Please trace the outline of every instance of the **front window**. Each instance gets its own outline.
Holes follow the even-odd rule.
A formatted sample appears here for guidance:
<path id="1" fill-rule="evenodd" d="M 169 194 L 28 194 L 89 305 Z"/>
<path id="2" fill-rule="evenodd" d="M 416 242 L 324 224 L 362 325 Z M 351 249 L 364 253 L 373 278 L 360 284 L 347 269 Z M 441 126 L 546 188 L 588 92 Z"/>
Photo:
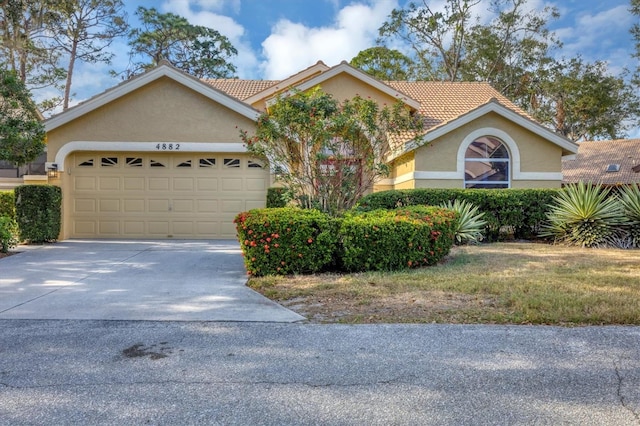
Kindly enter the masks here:
<path id="1" fill-rule="evenodd" d="M 497 138 L 490 136 L 483 136 L 472 142 L 465 153 L 465 188 L 482 188 L 486 189 L 499 188 L 510 188 L 510 158 L 509 153 L 505 145 Z"/>

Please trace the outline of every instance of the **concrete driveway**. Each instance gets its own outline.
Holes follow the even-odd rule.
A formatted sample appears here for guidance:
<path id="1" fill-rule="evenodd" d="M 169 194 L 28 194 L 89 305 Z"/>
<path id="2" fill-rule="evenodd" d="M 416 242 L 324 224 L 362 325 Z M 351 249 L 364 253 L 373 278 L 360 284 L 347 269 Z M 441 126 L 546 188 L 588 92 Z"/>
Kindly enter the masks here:
<path id="1" fill-rule="evenodd" d="M 238 243 L 234 241 L 198 241 L 188 240 L 160 241 L 82 240 L 67 240 L 56 244 L 20 247 L 21 253 L 0 260 L 0 319 L 87 319 L 100 320 L 223 321 L 290 322 L 304 320 L 301 316 L 267 299 L 245 286 L 246 275 Z"/>

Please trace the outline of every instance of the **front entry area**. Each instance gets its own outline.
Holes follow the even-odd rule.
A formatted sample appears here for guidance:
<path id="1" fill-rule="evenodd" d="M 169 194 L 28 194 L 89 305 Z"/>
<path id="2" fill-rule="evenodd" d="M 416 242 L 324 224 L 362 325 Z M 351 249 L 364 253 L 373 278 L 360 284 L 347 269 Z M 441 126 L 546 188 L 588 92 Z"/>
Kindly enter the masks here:
<path id="1" fill-rule="evenodd" d="M 65 225 L 70 227 L 68 234 L 71 238 L 91 238 L 214 239 L 235 238 L 236 233 L 233 219 L 239 212 L 265 206 L 267 189 L 269 182 L 269 169 L 262 163 L 244 154 L 221 153 L 133 152 L 76 152 L 68 156 L 66 170 L 71 184 L 70 191 L 64 196 L 69 198 L 65 205 L 70 211 Z M 179 150 L 179 144 L 167 144 L 166 151 Z"/>

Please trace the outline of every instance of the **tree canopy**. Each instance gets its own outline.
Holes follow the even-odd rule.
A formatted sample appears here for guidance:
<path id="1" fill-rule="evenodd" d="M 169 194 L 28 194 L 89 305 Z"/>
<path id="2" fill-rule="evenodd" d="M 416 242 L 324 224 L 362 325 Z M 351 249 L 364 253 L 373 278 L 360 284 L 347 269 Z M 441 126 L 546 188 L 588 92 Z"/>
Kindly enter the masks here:
<path id="1" fill-rule="evenodd" d="M 412 78 L 414 65 L 412 60 L 397 50 L 392 49 L 382 46 L 376 46 L 364 50 L 358 53 L 355 57 L 351 59 L 350 64 L 366 72 L 379 80 L 385 80 L 389 81 L 394 80 L 408 80 Z"/>
<path id="2" fill-rule="evenodd" d="M 136 14 L 141 22 L 141 27 L 132 29 L 129 33 L 129 45 L 131 49 L 132 65 L 127 72 L 128 76 L 134 75 L 159 64 L 161 60 L 165 60 L 181 70 L 199 78 L 225 78 L 232 77 L 236 70 L 235 66 L 229 62 L 230 58 L 237 55 L 237 51 L 228 39 L 217 31 L 211 28 L 191 24 L 183 17 L 170 13 L 161 14 L 154 8 L 138 7 Z"/>
<path id="3" fill-rule="evenodd" d="M 30 96 L 30 94 L 16 72 L 0 67 L 0 159 L 19 165 L 23 165 L 33 160 L 44 151 L 45 144 L 45 130 L 39 118 L 36 107 Z"/>
<path id="4" fill-rule="evenodd" d="M 403 132 L 420 130 L 421 122 L 415 119 L 401 103 L 382 107 L 372 100 L 356 97 L 341 102 L 318 89 L 289 96 L 282 96 L 260 117 L 254 135 L 242 129 L 241 136 L 249 152 L 268 160 L 277 178 L 299 203 L 307 207 L 314 207 L 333 214 L 349 209 L 375 181 L 389 173 L 386 158 L 391 148 L 391 138 Z"/>

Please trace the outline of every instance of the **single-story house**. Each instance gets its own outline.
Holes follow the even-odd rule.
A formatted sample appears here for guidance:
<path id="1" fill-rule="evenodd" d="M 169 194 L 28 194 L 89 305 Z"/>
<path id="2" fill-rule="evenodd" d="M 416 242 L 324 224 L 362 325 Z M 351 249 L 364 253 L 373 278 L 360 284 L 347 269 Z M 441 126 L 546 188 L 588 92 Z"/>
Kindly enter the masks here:
<path id="1" fill-rule="evenodd" d="M 630 139 L 626 140 L 609 140 L 581 142 L 578 146 L 578 153 L 574 156 L 563 159 L 563 184 L 570 184 L 582 181 L 590 183 L 611 186 L 640 183 L 640 139 Z"/>
<path id="2" fill-rule="evenodd" d="M 318 86 L 338 99 L 351 98 L 357 94 L 385 103 L 400 101 L 426 121 L 425 145 L 404 141 L 389 157 L 393 175 L 374 186 L 373 190 L 426 187 L 525 188 L 560 187 L 562 182 L 562 157 L 577 153 L 577 145 L 542 126 L 486 83 L 380 81 L 344 62 L 332 68 L 320 62 L 282 81 L 228 79 L 200 80 L 186 74 L 165 63 L 46 120 L 48 169 L 58 169 L 50 182 L 63 188 L 63 225 L 61 238 L 235 238 L 233 219 L 239 211 L 264 206 L 267 188 L 273 183 L 269 166 L 247 154 L 239 136 L 239 129 L 251 130 L 271 99 L 291 89 L 307 90 Z"/>

